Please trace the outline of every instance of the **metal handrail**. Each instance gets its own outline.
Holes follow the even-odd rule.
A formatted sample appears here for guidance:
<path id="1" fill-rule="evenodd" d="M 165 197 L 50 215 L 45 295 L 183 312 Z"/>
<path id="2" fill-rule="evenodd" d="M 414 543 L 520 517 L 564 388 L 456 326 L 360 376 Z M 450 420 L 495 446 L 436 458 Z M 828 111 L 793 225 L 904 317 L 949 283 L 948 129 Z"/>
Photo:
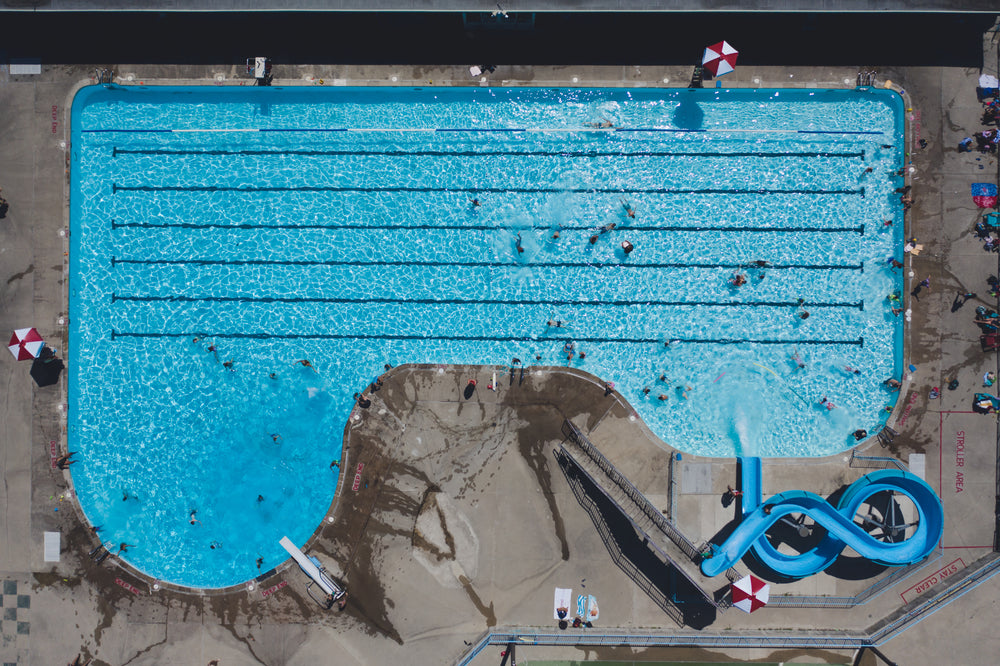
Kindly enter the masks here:
<path id="1" fill-rule="evenodd" d="M 872 642 L 876 645 L 880 645 L 904 630 L 911 624 L 918 622 L 925 616 L 974 589 L 1000 572 L 1000 555 L 991 552 L 992 559 L 983 566 L 955 580 L 942 591 L 924 601 L 916 607 L 871 633 Z"/>
<path id="2" fill-rule="evenodd" d="M 566 438 L 578 446 L 638 507 L 645 515 L 693 561 L 700 561 L 701 551 L 677 529 L 675 525 L 648 501 L 642 492 L 637 489 L 627 478 L 618 471 L 569 419 L 564 421 L 562 430 Z"/>
<path id="3" fill-rule="evenodd" d="M 837 608 L 849 608 L 863 604 L 889 587 L 942 557 L 940 550 L 936 555 L 897 569 L 852 597 L 819 596 L 811 595 L 786 595 L 774 596 L 769 599 L 769 605 L 787 607 L 820 608 L 824 607 Z"/>
<path id="4" fill-rule="evenodd" d="M 517 645 L 576 646 L 589 646 L 608 645 L 638 647 L 665 647 L 688 646 L 717 647 L 756 647 L 845 648 L 859 648 L 873 645 L 870 639 L 866 634 L 854 631 L 831 632 L 825 635 L 819 635 L 807 630 L 774 635 L 759 631 L 730 631 L 706 634 L 702 632 L 667 632 L 634 630 L 590 629 L 569 629 L 555 634 L 550 627 L 499 627 L 494 629 L 486 639 L 489 645 L 506 645 L 512 642 Z M 468 664 L 469 660 L 462 659 L 459 664 Z"/>
<path id="5" fill-rule="evenodd" d="M 895 458 L 883 456 L 869 456 L 856 454 L 855 450 L 852 449 L 849 463 L 849 467 L 869 468 L 886 469 L 892 467 L 904 471 L 909 471 L 908 465 Z M 857 460 L 858 464 L 855 464 Z"/>
<path id="6" fill-rule="evenodd" d="M 597 506 L 587 494 L 579 480 L 567 471 L 568 460 L 564 449 L 558 449 L 555 453 L 575 497 L 590 517 L 616 565 L 620 568 L 644 591 L 648 594 L 658 606 L 680 626 L 684 624 L 683 614 L 661 590 L 653 585 L 648 576 L 638 569 L 631 560 L 625 557 L 603 519 Z M 661 551 L 662 555 L 670 562 L 669 556 Z M 579 470 L 582 474 L 587 475 L 586 470 Z M 573 469 L 580 469 L 575 464 Z"/>

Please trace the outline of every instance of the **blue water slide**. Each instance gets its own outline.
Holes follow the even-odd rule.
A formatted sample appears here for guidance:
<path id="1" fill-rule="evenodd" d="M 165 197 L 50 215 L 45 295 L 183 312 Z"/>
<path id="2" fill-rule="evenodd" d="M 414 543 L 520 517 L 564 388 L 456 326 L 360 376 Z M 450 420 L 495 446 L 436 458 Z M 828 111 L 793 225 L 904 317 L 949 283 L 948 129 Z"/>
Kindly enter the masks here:
<path id="1" fill-rule="evenodd" d="M 762 504 L 762 462 L 760 457 L 741 457 L 739 461 L 741 471 L 742 511 L 744 515 L 757 509 Z"/>
<path id="2" fill-rule="evenodd" d="M 753 497 L 747 502 L 748 490 L 760 489 L 760 459 L 742 459 L 745 514 L 742 521 L 724 543 L 714 549 L 713 557 L 703 560 L 701 567 L 706 576 L 718 575 L 736 563 L 751 549 L 756 557 L 774 571 L 790 578 L 802 578 L 822 571 L 836 559 L 845 546 L 849 546 L 863 557 L 877 563 L 890 566 L 906 565 L 926 557 L 938 545 L 943 529 L 943 509 L 935 491 L 920 478 L 908 472 L 893 470 L 880 470 L 867 475 L 850 485 L 835 507 L 821 497 L 808 491 L 792 490 L 773 496 L 765 503 L 750 507 Z M 858 509 L 869 497 L 885 490 L 907 495 L 913 502 L 919 515 L 919 522 L 913 534 L 905 542 L 887 542 L 874 538 L 852 520 Z M 780 553 L 763 534 L 783 516 L 794 513 L 807 515 L 827 530 L 827 534 L 814 549 L 800 554 Z M 748 474 L 755 474 L 757 479 L 748 479 Z M 771 507 L 770 513 L 764 512 L 764 507 Z"/>

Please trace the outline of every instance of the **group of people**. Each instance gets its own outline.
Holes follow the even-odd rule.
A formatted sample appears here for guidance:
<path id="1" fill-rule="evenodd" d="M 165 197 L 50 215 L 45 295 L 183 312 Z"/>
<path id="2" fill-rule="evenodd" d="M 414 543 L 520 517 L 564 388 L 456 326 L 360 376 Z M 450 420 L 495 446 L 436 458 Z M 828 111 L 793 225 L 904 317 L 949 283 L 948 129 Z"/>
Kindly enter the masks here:
<path id="1" fill-rule="evenodd" d="M 596 245 L 602 236 L 618 228 L 618 222 L 611 222 L 602 226 L 589 236 L 590 245 Z M 637 209 L 623 197 L 620 202 L 626 217 L 635 220 Z M 514 239 L 514 248 L 517 254 L 521 255 L 525 253 L 525 247 L 519 232 Z M 471 197 L 469 201 L 469 211 L 473 214 L 477 213 L 483 202 L 477 197 Z M 623 254 L 627 256 L 636 249 L 629 240 L 623 240 L 620 244 Z M 551 237 L 553 241 L 560 239 L 561 231 L 556 228 Z"/>
<path id="2" fill-rule="evenodd" d="M 1000 98 L 994 95 L 988 98 L 984 96 L 981 100 L 984 106 L 984 108 L 981 121 L 983 125 L 991 125 L 996 126 L 1000 125 Z"/>
<path id="3" fill-rule="evenodd" d="M 763 260 L 756 260 L 745 266 L 751 271 L 754 271 L 758 280 L 763 280 L 765 277 L 764 269 L 771 267 L 770 262 Z M 731 287 L 738 287 L 742 286 L 748 282 L 747 273 L 742 267 L 731 274 L 728 282 Z M 800 298 L 798 302 L 800 306 L 804 303 L 804 299 Z M 808 318 L 808 313 L 806 315 L 803 319 Z"/>
<path id="4" fill-rule="evenodd" d="M 990 252 L 1000 252 L 1000 237 L 994 236 L 994 232 L 1000 231 L 1000 215 L 993 213 L 988 213 L 975 222 L 974 231 L 978 239 L 984 243 L 983 250 Z"/>
<path id="5" fill-rule="evenodd" d="M 975 150 L 984 154 L 997 154 L 1000 143 L 1000 132 L 997 128 L 1000 123 L 1000 100 L 996 88 L 985 89 L 980 87 L 979 101 L 984 105 L 981 123 L 987 126 L 993 125 L 994 129 L 986 129 L 976 132 L 970 137 L 963 138 L 959 143 L 958 152 L 971 152 Z"/>
<path id="6" fill-rule="evenodd" d="M 570 624 L 567 620 L 569 608 L 565 607 L 557 608 L 558 625 L 560 629 L 566 629 Z M 572 621 L 572 627 L 577 628 L 583 627 L 592 628 L 593 624 L 589 620 L 585 620 L 577 614 Z"/>
<path id="7" fill-rule="evenodd" d="M 1000 140 L 1000 131 L 997 128 L 976 132 L 970 137 L 965 137 L 959 143 L 958 152 L 971 152 L 974 150 L 984 154 L 996 154 Z"/>

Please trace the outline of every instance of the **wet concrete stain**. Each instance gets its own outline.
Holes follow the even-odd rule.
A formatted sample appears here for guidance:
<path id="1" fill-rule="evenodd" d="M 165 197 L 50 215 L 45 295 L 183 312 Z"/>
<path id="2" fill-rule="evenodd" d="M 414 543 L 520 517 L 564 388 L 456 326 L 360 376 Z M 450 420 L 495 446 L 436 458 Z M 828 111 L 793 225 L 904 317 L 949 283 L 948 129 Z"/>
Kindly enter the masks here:
<path id="1" fill-rule="evenodd" d="M 446 559 L 455 559 L 456 551 L 454 538 L 448 529 L 446 519 L 437 499 L 439 493 L 428 490 L 424 495 L 424 499 L 418 515 L 422 515 L 426 511 L 433 512 L 436 516 L 441 530 L 444 536 L 447 551 L 443 551 L 424 537 L 415 526 L 411 539 L 413 547 L 422 550 L 432 556 L 438 561 Z"/>
<path id="2" fill-rule="evenodd" d="M 166 628 L 164 624 L 164 634 L 162 640 L 151 643 L 144 648 L 135 652 L 130 658 L 122 662 L 122 666 L 126 666 L 137 659 L 148 654 L 158 647 L 167 644 L 168 640 L 168 636 Z"/>
<path id="3" fill-rule="evenodd" d="M 255 649 L 255 642 L 249 634 L 246 636 L 241 636 L 237 631 L 234 625 L 230 624 L 222 624 L 221 626 L 231 634 L 237 642 L 242 643 L 246 648 L 247 653 L 258 663 L 266 666 L 267 662 L 259 655 Z"/>
<path id="4" fill-rule="evenodd" d="M 385 442 L 383 437 L 361 431 L 351 434 L 351 464 L 365 463 L 365 477 L 371 481 L 356 492 L 344 495 L 335 523 L 324 531 L 334 551 L 341 554 L 338 560 L 344 563 L 344 581 L 348 584 L 350 597 L 346 612 L 359 621 L 361 627 L 370 635 L 381 634 L 400 644 L 403 640 L 389 618 L 389 610 L 394 604 L 386 595 L 385 586 L 377 570 L 384 547 L 382 543 L 386 537 L 402 536 L 412 539 L 416 518 L 428 493 L 438 489 L 417 467 L 393 459 L 392 443 Z M 387 480 L 405 477 L 424 490 L 419 501 L 389 484 Z M 392 526 L 387 521 L 389 515 L 398 516 L 411 526 L 407 529 Z"/>
<path id="5" fill-rule="evenodd" d="M 104 629 L 111 628 L 116 610 L 110 600 L 102 596 L 98 598 L 97 605 L 97 609 L 101 617 L 101 620 L 93 631 L 94 640 L 96 645 L 100 646 Z"/>
<path id="6" fill-rule="evenodd" d="M 487 627 L 496 627 L 497 621 L 493 602 L 491 601 L 488 607 L 483 603 L 481 599 L 475 591 L 470 581 L 466 576 L 463 575 L 458 578 L 464 590 L 478 611 L 486 620 Z"/>
<path id="7" fill-rule="evenodd" d="M 552 477 L 547 454 L 544 444 L 553 438 L 549 433 L 547 437 L 543 419 L 536 420 L 531 418 L 531 410 L 520 409 L 520 415 L 529 417 L 529 426 L 518 431 L 518 452 L 535 475 L 538 484 L 549 508 L 555 534 L 560 543 L 562 561 L 568 561 L 570 553 L 564 521 L 559 510 L 552 488 Z M 556 439 L 562 439 L 560 434 Z M 544 421 L 551 421 L 550 417 Z"/>
<path id="8" fill-rule="evenodd" d="M 9 285 L 14 282 L 21 279 L 30 274 L 34 271 L 34 265 L 30 264 L 26 270 L 22 272 L 13 274 L 7 281 L 8 286 Z"/>
<path id="9" fill-rule="evenodd" d="M 348 566 L 346 578 L 350 582 L 351 596 L 348 606 L 348 612 L 362 621 L 368 635 L 381 634 L 399 644 L 403 644 L 402 638 L 389 619 L 388 610 L 392 605 L 392 601 L 387 598 L 384 586 L 373 565 L 380 552 L 375 550 L 373 544 L 364 541 L 357 552 L 357 558 Z"/>

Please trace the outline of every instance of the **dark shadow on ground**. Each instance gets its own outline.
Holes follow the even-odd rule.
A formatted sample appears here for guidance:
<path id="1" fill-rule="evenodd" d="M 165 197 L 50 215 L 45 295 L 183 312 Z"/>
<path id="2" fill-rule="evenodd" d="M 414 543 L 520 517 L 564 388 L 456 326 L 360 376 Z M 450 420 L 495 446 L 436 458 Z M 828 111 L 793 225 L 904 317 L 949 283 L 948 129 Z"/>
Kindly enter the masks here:
<path id="1" fill-rule="evenodd" d="M 883 66 L 919 66 L 982 67 L 982 34 L 995 21 L 992 14 L 928 13 L 811 13 L 547 12 L 511 21 L 525 30 L 483 26 L 483 21 L 464 21 L 462 12 L 94 12 L 0 12 L 3 35 L 0 58 L 40 57 L 45 64 L 163 63 L 207 63 L 244 65 L 249 56 L 270 56 L 275 62 L 274 76 L 282 79 L 281 64 L 369 64 L 460 65 L 495 63 L 497 79 L 510 77 L 510 65 L 698 65 L 705 47 L 724 38 L 740 51 L 737 67 L 758 65 L 855 66 L 873 62 Z"/>
<path id="2" fill-rule="evenodd" d="M 565 475 L 574 495 L 590 516 L 615 563 L 659 606 L 679 625 L 701 629 L 713 624 L 718 610 L 705 598 L 705 594 L 716 595 L 715 591 L 700 591 L 671 563 L 663 561 L 650 549 L 617 507 L 595 484 L 570 461 L 557 453 L 560 467 Z"/>
<path id="3" fill-rule="evenodd" d="M 32 363 L 29 373 L 39 387 L 51 386 L 57 384 L 61 373 L 65 367 L 64 363 L 61 359 L 51 356 L 36 358 Z"/>

